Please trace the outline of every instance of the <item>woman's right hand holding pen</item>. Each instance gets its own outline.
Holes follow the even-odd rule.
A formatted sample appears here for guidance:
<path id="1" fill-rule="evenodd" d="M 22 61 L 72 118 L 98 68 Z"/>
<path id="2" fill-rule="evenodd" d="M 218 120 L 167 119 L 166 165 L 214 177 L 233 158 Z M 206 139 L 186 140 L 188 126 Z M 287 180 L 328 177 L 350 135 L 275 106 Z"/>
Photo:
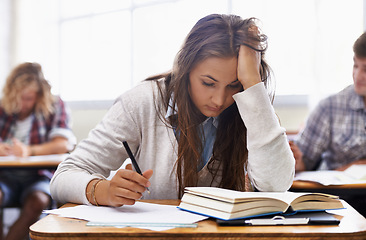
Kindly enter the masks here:
<path id="1" fill-rule="evenodd" d="M 150 169 L 145 171 L 142 175 L 130 169 L 119 169 L 116 173 L 111 180 L 105 180 L 95 179 L 90 182 L 87 187 L 87 197 L 90 203 L 94 205 L 103 205 L 108 206 L 119 207 L 123 205 L 133 205 L 136 201 L 142 197 L 142 193 L 146 191 L 146 188 L 151 185 L 149 181 L 154 171 Z M 94 184 L 94 198 L 92 192 Z M 98 184 L 97 181 L 101 181 Z"/>

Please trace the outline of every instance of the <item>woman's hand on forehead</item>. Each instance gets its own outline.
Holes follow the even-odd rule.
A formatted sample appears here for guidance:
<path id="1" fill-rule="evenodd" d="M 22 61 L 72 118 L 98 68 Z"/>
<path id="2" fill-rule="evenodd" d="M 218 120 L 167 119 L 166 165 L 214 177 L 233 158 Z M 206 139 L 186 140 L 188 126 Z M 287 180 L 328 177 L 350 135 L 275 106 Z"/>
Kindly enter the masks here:
<path id="1" fill-rule="evenodd" d="M 260 82 L 261 82 L 260 71 L 260 69 L 261 53 L 250 48 L 250 47 L 243 45 L 241 45 L 239 50 L 237 74 L 239 80 L 245 89 L 246 89 Z"/>

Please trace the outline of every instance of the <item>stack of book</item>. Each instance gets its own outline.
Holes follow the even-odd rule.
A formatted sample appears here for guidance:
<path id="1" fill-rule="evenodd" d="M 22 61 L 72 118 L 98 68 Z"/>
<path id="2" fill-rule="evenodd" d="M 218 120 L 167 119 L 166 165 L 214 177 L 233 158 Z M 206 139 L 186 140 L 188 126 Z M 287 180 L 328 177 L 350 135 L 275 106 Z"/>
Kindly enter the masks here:
<path id="1" fill-rule="evenodd" d="M 255 216 L 260 216 L 274 214 L 297 211 L 318 211 L 344 208 L 338 196 L 320 193 L 277 192 L 244 192 L 212 187 L 187 187 L 179 205 L 180 209 L 224 220 L 238 219 L 243 218 L 251 218 Z"/>

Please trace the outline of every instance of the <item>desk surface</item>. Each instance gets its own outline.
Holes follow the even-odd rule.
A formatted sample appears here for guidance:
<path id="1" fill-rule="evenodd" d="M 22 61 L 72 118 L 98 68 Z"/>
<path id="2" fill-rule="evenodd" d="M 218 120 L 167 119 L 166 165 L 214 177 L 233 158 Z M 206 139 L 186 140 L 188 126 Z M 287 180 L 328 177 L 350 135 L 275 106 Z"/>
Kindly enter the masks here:
<path id="1" fill-rule="evenodd" d="M 294 189 L 366 189 L 366 183 L 355 183 L 351 184 L 335 185 L 328 185 L 326 186 L 316 182 L 308 181 L 297 180 L 295 181 L 294 181 L 291 188 Z"/>
<path id="2" fill-rule="evenodd" d="M 299 192 L 318 192 L 336 195 L 340 196 L 341 198 L 345 196 L 354 196 L 365 197 L 366 193 L 366 183 L 345 184 L 343 185 L 329 185 L 325 186 L 321 184 L 316 182 L 306 181 L 301 181 L 298 180 L 294 181 L 291 187 L 290 191 Z"/>
<path id="3" fill-rule="evenodd" d="M 34 156 L 33 156 L 25 158 L 18 158 L 13 156 L 1 157 L 0 158 L 0 168 L 57 168 L 58 164 L 66 158 L 68 154 L 56 154 L 52 155 Z"/>
<path id="4" fill-rule="evenodd" d="M 331 185 L 325 186 L 321 184 L 316 182 L 306 181 L 301 181 L 295 180 L 297 181 L 294 181 L 291 187 L 291 188 L 296 189 L 323 189 L 327 188 L 331 189 L 331 188 L 335 189 L 350 188 L 365 188 L 366 190 L 366 183 L 357 183 L 338 185 Z"/>
<path id="5" fill-rule="evenodd" d="M 337 226 L 251 226 L 239 227 L 222 227 L 217 225 L 215 221 L 210 219 L 199 222 L 197 228 L 177 228 L 164 231 L 154 231 L 136 228 L 92 227 L 86 226 L 86 221 L 59 217 L 54 215 L 48 215 L 37 222 L 30 227 L 30 235 L 32 239 L 40 240 L 61 239 L 59 240 L 74 239 L 126 239 L 130 240 L 139 239 L 219 239 L 233 239 L 237 238 L 254 239 L 268 239 L 274 240 L 286 238 L 294 238 L 303 240 L 308 239 L 330 239 L 334 240 L 347 239 L 366 239 L 366 219 L 364 218 L 348 204 L 344 202 L 345 209 L 333 211 L 342 222 Z M 179 200 L 155 200 L 150 202 L 165 204 L 178 205 Z M 68 204 L 64 206 L 73 206 L 73 204 Z"/>
<path id="6" fill-rule="evenodd" d="M 364 176 L 366 169 L 366 164 L 361 164 L 359 165 L 354 165 L 350 167 L 344 171 L 328 170 L 322 171 L 304 171 L 296 173 L 295 177 L 295 181 L 293 182 L 292 189 L 347 189 L 366 189 L 366 182 L 362 180 Z"/>

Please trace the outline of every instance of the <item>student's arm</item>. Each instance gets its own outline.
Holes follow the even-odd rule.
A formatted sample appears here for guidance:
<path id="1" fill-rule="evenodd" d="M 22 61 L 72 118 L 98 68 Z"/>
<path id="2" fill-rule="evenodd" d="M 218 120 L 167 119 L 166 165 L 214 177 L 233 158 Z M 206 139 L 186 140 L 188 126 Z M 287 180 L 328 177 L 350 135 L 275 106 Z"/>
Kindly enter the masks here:
<path id="1" fill-rule="evenodd" d="M 296 160 L 295 169 L 296 172 L 305 171 L 306 169 L 303 159 L 303 154 L 298 146 L 292 141 L 289 142 L 291 150 L 293 153 L 295 160 Z"/>
<path id="2" fill-rule="evenodd" d="M 260 82 L 259 65 L 259 53 L 252 50 L 245 46 L 241 46 L 238 61 L 238 78 L 244 87 L 244 91 L 233 96 L 236 102 L 242 118 L 247 129 L 248 167 L 248 175 L 256 189 L 260 191 L 285 191 L 289 189 L 292 183 L 295 170 L 294 166 L 295 162 L 294 157 L 290 149 L 284 129 L 280 127 L 278 119 L 271 104 L 263 83 Z"/>
<path id="3" fill-rule="evenodd" d="M 68 141 L 66 138 L 60 137 L 55 137 L 55 138 L 48 142 L 43 144 L 31 145 L 26 145 L 22 143 L 17 139 L 12 139 L 13 143 L 11 147 L 11 153 L 15 155 L 15 156 L 24 157 L 39 155 L 58 154 L 64 153 L 68 152 Z"/>
<path id="4" fill-rule="evenodd" d="M 295 161 L 293 153 L 292 153 L 285 133 L 285 129 L 280 126 L 279 121 L 270 102 L 269 97 L 263 83 L 259 83 L 240 93 L 233 96 L 237 104 L 240 114 L 247 129 L 247 140 L 248 158 L 247 171 L 252 184 L 260 191 L 286 191 L 291 187 L 295 170 Z"/>
<path id="5" fill-rule="evenodd" d="M 68 146 L 69 144 L 67 139 L 63 137 L 55 137 L 50 141 L 46 143 L 43 144 L 33 145 L 28 146 L 28 149 L 29 155 L 40 155 L 57 154 L 66 153 L 69 151 Z"/>
<path id="6" fill-rule="evenodd" d="M 139 127 L 136 123 L 136 106 L 141 106 L 141 100 L 145 98 L 146 93 L 150 93 L 151 89 L 142 87 L 140 92 L 140 88 L 126 92 L 118 98 L 108 111 L 101 122 L 90 132 L 88 138 L 82 140 L 68 158 L 60 164 L 51 181 L 50 187 L 51 193 L 54 199 L 61 203 L 68 202 L 96 205 L 92 195 L 93 186 L 96 200 L 99 205 L 109 205 L 118 206 L 124 204 L 131 203 L 140 197 L 140 193 L 144 190 L 149 176 L 143 177 L 134 171 L 118 170 L 115 175 L 111 180 L 104 180 L 95 185 L 97 180 L 101 179 L 105 179 L 109 176 L 111 171 L 119 169 L 123 163 L 129 157 L 123 146 L 121 141 L 127 141 L 134 150 L 134 146 L 139 146 L 141 134 Z M 139 187 L 136 194 L 127 193 L 131 187 L 136 186 L 136 182 Z M 126 193 L 130 195 L 131 200 L 127 200 Z M 124 183 L 116 184 L 114 182 L 119 180 Z M 136 176 L 137 180 L 129 181 L 135 178 Z M 119 187 L 127 184 L 127 187 Z M 112 193 L 105 194 L 107 191 Z"/>
<path id="7" fill-rule="evenodd" d="M 331 141 L 330 128 L 331 121 L 330 116 L 331 107 L 328 98 L 321 101 L 311 113 L 308 118 L 304 130 L 300 134 L 298 138 L 295 142 L 299 149 L 302 153 L 302 161 L 304 166 L 304 170 L 316 170 L 319 165 L 322 158 L 322 154 L 328 149 Z"/>

